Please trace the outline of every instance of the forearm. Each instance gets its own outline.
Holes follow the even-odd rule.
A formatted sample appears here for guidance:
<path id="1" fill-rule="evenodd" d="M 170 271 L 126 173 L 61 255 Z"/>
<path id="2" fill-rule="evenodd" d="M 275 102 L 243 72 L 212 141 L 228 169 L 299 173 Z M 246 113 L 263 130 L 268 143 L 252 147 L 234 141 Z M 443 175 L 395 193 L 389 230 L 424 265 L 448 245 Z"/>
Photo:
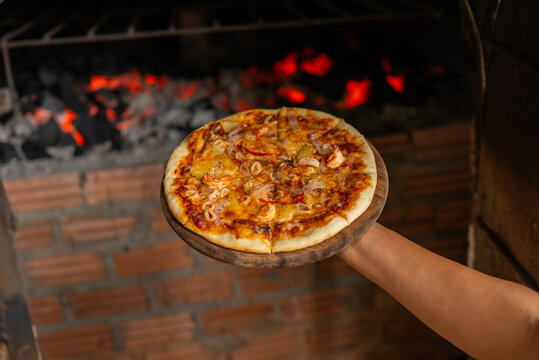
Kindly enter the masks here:
<path id="1" fill-rule="evenodd" d="M 432 253 L 379 224 L 375 224 L 365 235 L 341 254 L 341 258 L 393 296 L 421 320 L 442 336 L 471 355 L 478 358 L 519 358 L 539 351 L 537 324 L 539 320 L 539 294 L 523 286 L 486 275 Z"/>

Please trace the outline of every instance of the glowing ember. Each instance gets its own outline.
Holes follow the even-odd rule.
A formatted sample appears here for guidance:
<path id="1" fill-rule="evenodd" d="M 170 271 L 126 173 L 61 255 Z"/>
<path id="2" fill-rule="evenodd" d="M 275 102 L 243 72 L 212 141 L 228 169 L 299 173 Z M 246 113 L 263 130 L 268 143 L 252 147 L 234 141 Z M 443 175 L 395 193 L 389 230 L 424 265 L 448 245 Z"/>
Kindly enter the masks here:
<path id="1" fill-rule="evenodd" d="M 333 61 L 330 59 L 328 55 L 324 54 L 320 54 L 313 58 L 303 60 L 300 64 L 301 70 L 307 73 L 318 76 L 322 76 L 326 75 L 333 65 Z"/>
<path id="2" fill-rule="evenodd" d="M 291 88 L 279 87 L 277 91 L 278 94 L 282 96 L 287 97 L 288 100 L 293 103 L 300 103 L 305 101 L 306 99 L 306 95 L 302 92 L 298 90 Z"/>
<path id="3" fill-rule="evenodd" d="M 347 108 L 353 108 L 359 105 L 366 103 L 368 96 L 371 83 L 370 79 L 364 79 L 357 81 L 351 80 L 347 81 L 346 86 L 346 94 L 344 106 Z"/>
<path id="4" fill-rule="evenodd" d="M 61 129 L 66 133 L 72 133 L 73 129 L 73 121 L 77 118 L 77 114 L 72 111 L 71 109 L 67 108 L 66 108 L 62 114 L 58 117 L 58 123 Z"/>
<path id="5" fill-rule="evenodd" d="M 113 122 L 117 119 L 117 115 L 115 111 L 111 108 L 107 108 L 105 112 L 106 117 L 109 122 Z"/>
<path id="6" fill-rule="evenodd" d="M 85 141 L 84 137 L 82 135 L 78 130 L 74 130 L 72 133 L 72 135 L 77 145 L 80 146 L 84 145 Z"/>
<path id="7" fill-rule="evenodd" d="M 299 54 L 296 52 L 292 52 L 294 53 L 287 54 L 281 61 L 277 61 L 274 65 L 274 71 L 277 73 L 281 73 L 285 75 L 290 76 L 297 72 L 298 66 L 297 62 L 298 60 Z"/>
<path id="8" fill-rule="evenodd" d="M 177 96 L 180 100 L 186 100 L 193 96 L 196 92 L 198 88 L 196 83 L 190 83 L 189 85 L 185 86 L 183 86 L 178 89 Z"/>
<path id="9" fill-rule="evenodd" d="M 71 134 L 75 142 L 78 146 L 82 146 L 85 142 L 84 138 L 78 130 L 74 128 L 73 123 L 77 118 L 77 114 L 67 107 L 57 118 L 58 124 L 62 131 L 66 133 Z"/>
<path id="10" fill-rule="evenodd" d="M 145 86 L 153 86 L 155 85 L 160 89 L 164 87 L 168 81 L 168 78 L 164 76 L 160 76 L 149 74 L 143 75 L 136 69 L 128 73 L 113 76 L 93 75 L 91 76 L 89 84 L 86 86 L 86 90 L 90 92 L 96 92 L 102 89 L 106 89 L 115 90 L 121 88 L 126 88 L 129 92 L 134 93 L 144 90 Z"/>
<path id="11" fill-rule="evenodd" d="M 405 76 L 401 74 L 402 75 L 395 75 L 388 74 L 385 78 L 386 82 L 397 92 L 402 94 L 405 90 L 404 84 L 405 82 Z"/>
<path id="12" fill-rule="evenodd" d="M 381 64 L 383 69 L 386 74 L 390 74 L 392 71 L 392 67 L 389 58 L 385 56 L 382 56 L 380 60 L 381 60 Z"/>
<path id="13" fill-rule="evenodd" d="M 91 92 L 95 92 L 103 88 L 110 88 L 109 81 L 108 77 L 99 75 L 92 75 L 90 79 L 90 82 L 86 89 Z"/>
<path id="14" fill-rule="evenodd" d="M 158 77 L 154 75 L 148 74 L 147 73 L 144 77 L 144 79 L 145 83 L 149 85 L 153 85 L 157 83 L 158 81 Z"/>
<path id="15" fill-rule="evenodd" d="M 96 116 L 99 111 L 99 107 L 97 105 L 93 104 L 89 107 L 88 114 L 93 117 Z"/>

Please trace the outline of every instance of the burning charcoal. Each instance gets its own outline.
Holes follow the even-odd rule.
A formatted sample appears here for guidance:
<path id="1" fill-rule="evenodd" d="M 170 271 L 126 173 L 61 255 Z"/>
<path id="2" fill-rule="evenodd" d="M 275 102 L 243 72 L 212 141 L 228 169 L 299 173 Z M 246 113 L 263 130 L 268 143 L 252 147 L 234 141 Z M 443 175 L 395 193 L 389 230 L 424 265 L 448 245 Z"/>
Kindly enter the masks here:
<path id="1" fill-rule="evenodd" d="M 76 127 L 81 133 L 85 140 L 87 145 L 91 146 L 102 143 L 107 140 L 113 140 L 117 138 L 117 134 L 118 132 L 111 123 L 104 119 L 100 118 L 92 118 L 84 114 L 78 117 L 75 121 Z"/>
<path id="2" fill-rule="evenodd" d="M 192 117 L 192 113 L 186 110 L 184 106 L 176 102 L 174 105 L 157 116 L 157 120 L 160 125 L 164 127 L 171 125 L 180 127 L 185 128 L 189 125 L 189 121 Z"/>
<path id="3" fill-rule="evenodd" d="M 150 94 L 144 93 L 139 93 L 132 97 L 128 107 L 134 115 L 141 114 L 146 112 L 148 108 L 153 109 L 154 107 L 154 100 Z"/>
<path id="4" fill-rule="evenodd" d="M 32 160 L 42 158 L 47 158 L 51 156 L 46 152 L 44 145 L 36 141 L 28 140 L 22 144 L 22 149 L 27 159 Z"/>
<path id="5" fill-rule="evenodd" d="M 216 114 L 214 110 L 199 110 L 197 111 L 196 111 L 191 121 L 191 127 L 196 128 L 197 128 L 217 119 Z"/>
<path id="6" fill-rule="evenodd" d="M 56 121 L 52 120 L 39 127 L 38 130 L 40 141 L 44 146 L 54 146 L 60 144 L 63 134 L 61 130 Z"/>
<path id="7" fill-rule="evenodd" d="M 61 100 L 47 92 L 44 92 L 43 97 L 42 103 L 41 107 L 46 110 L 48 110 L 56 114 L 60 113 L 64 110 L 65 106 L 65 105 Z"/>
<path id="8" fill-rule="evenodd" d="M 0 163 L 5 163 L 12 159 L 17 157 L 17 153 L 15 148 L 13 145 L 6 143 L 0 142 Z"/>

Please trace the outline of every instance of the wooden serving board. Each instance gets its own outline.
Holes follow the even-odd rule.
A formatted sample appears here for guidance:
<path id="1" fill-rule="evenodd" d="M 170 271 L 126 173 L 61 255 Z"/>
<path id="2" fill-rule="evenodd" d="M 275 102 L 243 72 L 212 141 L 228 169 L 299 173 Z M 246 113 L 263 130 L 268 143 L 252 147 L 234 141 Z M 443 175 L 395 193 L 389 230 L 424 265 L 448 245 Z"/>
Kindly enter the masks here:
<path id="1" fill-rule="evenodd" d="M 256 268 L 270 268 L 293 267 L 313 263 L 327 258 L 340 252 L 364 234 L 378 218 L 385 204 L 388 192 L 388 177 L 385 165 L 377 150 L 369 143 L 375 156 L 377 169 L 377 183 L 373 200 L 365 212 L 352 223 L 330 238 L 316 245 L 296 251 L 267 254 L 251 253 L 225 248 L 210 242 L 186 228 L 173 216 L 169 209 L 162 184 L 161 185 L 161 204 L 165 218 L 179 237 L 196 250 L 219 261 L 240 266 Z"/>

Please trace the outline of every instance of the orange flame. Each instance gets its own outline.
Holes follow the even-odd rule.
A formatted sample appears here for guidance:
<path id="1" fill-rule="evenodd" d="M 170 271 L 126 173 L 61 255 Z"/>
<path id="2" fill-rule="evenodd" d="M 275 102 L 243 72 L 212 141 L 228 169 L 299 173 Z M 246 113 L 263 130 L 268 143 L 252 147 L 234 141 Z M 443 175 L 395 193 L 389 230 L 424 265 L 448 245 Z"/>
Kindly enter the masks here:
<path id="1" fill-rule="evenodd" d="M 322 76 L 326 75 L 328 71 L 332 68 L 333 64 L 334 64 L 331 58 L 326 54 L 320 54 L 315 57 L 310 59 L 304 59 L 300 64 L 300 69 L 307 73 L 318 76 Z"/>
<path id="2" fill-rule="evenodd" d="M 368 96 L 371 84 L 370 79 L 364 79 L 359 81 L 349 80 L 346 84 L 346 94 L 344 106 L 350 109 L 362 104 L 366 103 Z"/>
<path id="3" fill-rule="evenodd" d="M 290 102 L 295 103 L 300 103 L 306 101 L 306 95 L 302 92 L 298 90 L 291 88 L 280 87 L 277 89 L 277 93 L 282 96 L 287 97 Z"/>

